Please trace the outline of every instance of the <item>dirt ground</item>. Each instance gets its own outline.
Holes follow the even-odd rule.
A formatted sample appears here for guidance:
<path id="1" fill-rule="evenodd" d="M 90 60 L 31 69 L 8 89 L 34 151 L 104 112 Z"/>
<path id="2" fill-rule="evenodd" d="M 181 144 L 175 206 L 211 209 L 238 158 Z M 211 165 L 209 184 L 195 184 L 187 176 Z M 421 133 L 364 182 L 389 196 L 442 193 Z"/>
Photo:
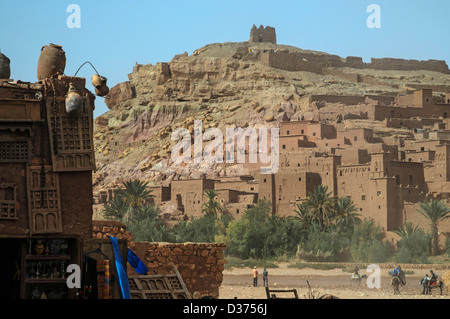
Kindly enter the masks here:
<path id="1" fill-rule="evenodd" d="M 390 284 L 391 278 L 389 274 L 391 269 L 381 269 L 381 286 L 379 289 L 375 288 L 368 288 L 366 279 L 362 279 L 360 284 L 352 284 L 350 280 L 351 273 L 339 269 L 327 270 L 317 270 L 309 268 L 300 269 L 290 268 L 285 264 L 280 264 L 278 268 L 268 268 L 269 275 L 268 280 L 270 289 L 297 289 L 298 299 L 307 299 L 309 290 L 307 282 L 308 282 L 315 297 L 330 294 L 342 299 L 450 299 L 448 292 L 441 296 L 439 289 L 433 289 L 432 295 L 422 295 L 422 287 L 420 281 L 428 270 L 412 270 L 414 273 L 406 275 L 406 285 L 400 288 L 400 295 L 393 295 L 393 288 Z M 258 269 L 259 273 L 258 280 L 258 287 L 253 287 L 252 269 L 248 268 L 238 269 L 234 268 L 223 272 L 224 276 L 222 284 L 219 290 L 219 299 L 267 299 L 265 288 L 263 286 L 262 273 L 263 269 Z M 277 297 L 293 297 L 294 293 L 277 293 Z M 361 269 L 360 274 L 371 275 L 365 269 Z M 443 276 L 442 270 L 438 275 Z M 405 272 L 409 269 L 403 269 Z"/>

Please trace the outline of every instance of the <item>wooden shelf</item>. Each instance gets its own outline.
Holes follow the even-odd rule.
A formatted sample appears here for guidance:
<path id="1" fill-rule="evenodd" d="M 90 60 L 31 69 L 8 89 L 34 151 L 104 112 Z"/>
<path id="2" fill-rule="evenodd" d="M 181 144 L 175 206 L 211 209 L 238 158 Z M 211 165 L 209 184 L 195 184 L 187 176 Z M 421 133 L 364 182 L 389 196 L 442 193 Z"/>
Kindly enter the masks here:
<path id="1" fill-rule="evenodd" d="M 58 283 L 65 284 L 67 280 L 66 278 L 26 278 L 25 280 L 25 284 L 53 284 Z"/>
<path id="2" fill-rule="evenodd" d="M 78 259 L 78 242 L 76 238 L 65 238 L 56 235 L 54 238 L 48 235 L 44 237 L 31 238 L 28 240 L 23 240 L 22 248 L 21 273 L 21 298 L 23 299 L 32 298 L 33 289 L 38 288 L 41 293 L 46 293 L 47 297 L 50 292 L 66 293 L 68 299 L 73 299 L 75 292 L 67 287 L 67 277 L 59 278 L 42 277 L 38 278 L 27 277 L 28 271 L 32 268 L 36 269 L 36 264 L 40 263 L 42 267 L 48 267 L 52 265 L 50 274 L 52 273 L 55 266 L 59 274 L 63 263 L 65 267 L 72 263 L 77 263 Z M 31 250 L 38 240 L 52 240 L 54 239 L 64 239 L 68 241 L 67 254 L 52 254 L 46 255 L 28 254 L 35 251 Z M 65 249 L 60 251 L 66 253 Z"/>
<path id="3" fill-rule="evenodd" d="M 39 261 L 58 260 L 69 260 L 71 259 L 69 255 L 26 255 L 25 258 L 26 261 Z"/>

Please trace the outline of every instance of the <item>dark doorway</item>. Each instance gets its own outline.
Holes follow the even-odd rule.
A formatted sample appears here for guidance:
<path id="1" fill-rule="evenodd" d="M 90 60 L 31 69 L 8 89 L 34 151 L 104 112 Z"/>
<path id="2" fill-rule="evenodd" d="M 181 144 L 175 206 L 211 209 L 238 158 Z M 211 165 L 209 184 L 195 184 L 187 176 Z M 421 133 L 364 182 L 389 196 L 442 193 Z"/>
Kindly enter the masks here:
<path id="1" fill-rule="evenodd" d="M 21 262 L 21 239 L 0 239 L 0 249 L 3 256 L 6 256 L 6 258 L 2 258 L 2 262 L 0 262 L 0 299 L 20 299 L 20 282 L 21 278 L 20 274 Z"/>

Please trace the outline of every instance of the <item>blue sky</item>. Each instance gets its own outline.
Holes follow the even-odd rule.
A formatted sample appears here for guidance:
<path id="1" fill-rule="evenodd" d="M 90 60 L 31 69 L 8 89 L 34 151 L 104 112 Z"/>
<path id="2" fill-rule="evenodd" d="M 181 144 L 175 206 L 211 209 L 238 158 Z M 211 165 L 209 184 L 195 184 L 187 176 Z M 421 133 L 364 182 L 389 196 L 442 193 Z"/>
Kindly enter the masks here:
<path id="1" fill-rule="evenodd" d="M 241 0 L 218 1 L 196 0 L 185 1 L 177 0 L 156 1 L 152 0 L 107 1 L 101 0 L 70 0 L 8 1 L 3 0 L 0 6 L 0 50 L 11 59 L 11 75 L 12 79 L 32 82 L 36 81 L 36 70 L 41 47 L 50 43 L 62 45 L 67 57 L 66 74 L 72 76 L 83 62 L 90 61 L 102 75 L 106 76 L 110 87 L 127 80 L 136 62 L 142 64 L 170 61 L 174 55 L 187 51 L 190 55 L 195 49 L 210 43 L 247 41 L 252 24 L 276 27 L 277 43 L 290 45 L 305 49 L 321 51 L 342 56 L 360 56 L 368 63 L 371 57 L 388 57 L 425 60 L 432 59 L 444 60 L 450 65 L 450 1 L 446 0 L 318 0 L 314 1 L 292 0 L 267 1 Z M 366 10 L 370 4 L 377 4 L 381 10 L 381 28 L 367 28 L 366 21 L 370 14 Z M 77 4 L 81 10 L 81 28 L 68 28 L 66 22 L 71 13 L 65 11 L 70 4 Z M 108 110 L 102 98 L 97 97 L 95 115 L 100 115 Z M 94 71 L 86 64 L 79 72 L 78 76 L 86 77 L 88 84 Z"/>

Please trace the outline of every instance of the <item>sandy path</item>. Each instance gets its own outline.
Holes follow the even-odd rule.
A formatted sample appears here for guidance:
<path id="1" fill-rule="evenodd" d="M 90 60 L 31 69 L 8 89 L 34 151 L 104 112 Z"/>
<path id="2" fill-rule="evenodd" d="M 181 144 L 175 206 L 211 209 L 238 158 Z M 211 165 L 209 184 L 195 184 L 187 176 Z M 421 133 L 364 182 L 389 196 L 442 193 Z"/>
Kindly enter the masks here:
<path id="1" fill-rule="evenodd" d="M 274 289 L 297 289 L 299 298 L 304 299 L 308 293 L 307 281 L 308 281 L 315 296 L 327 294 L 331 294 L 342 299 L 410 299 L 414 298 L 421 299 L 450 299 L 449 295 L 439 295 L 439 290 L 433 290 L 433 295 L 422 295 L 422 287 L 419 283 L 426 271 L 418 270 L 414 270 L 414 274 L 407 275 L 407 284 L 400 288 L 401 295 L 393 295 L 393 289 L 390 283 L 389 269 L 381 269 L 381 286 L 379 289 L 375 288 L 369 288 L 363 279 L 360 285 L 351 284 L 350 279 L 351 274 L 340 269 L 326 270 L 318 270 L 307 268 L 302 269 L 288 268 L 286 264 L 280 264 L 278 268 L 269 268 L 269 288 Z M 258 280 L 258 287 L 252 287 L 251 268 L 225 270 L 222 284 L 219 290 L 219 299 L 267 299 L 264 287 L 262 287 L 262 269 L 258 269 L 260 274 Z M 288 294 L 279 294 L 279 296 L 293 297 L 293 293 Z M 370 275 L 364 268 L 359 273 Z"/>

